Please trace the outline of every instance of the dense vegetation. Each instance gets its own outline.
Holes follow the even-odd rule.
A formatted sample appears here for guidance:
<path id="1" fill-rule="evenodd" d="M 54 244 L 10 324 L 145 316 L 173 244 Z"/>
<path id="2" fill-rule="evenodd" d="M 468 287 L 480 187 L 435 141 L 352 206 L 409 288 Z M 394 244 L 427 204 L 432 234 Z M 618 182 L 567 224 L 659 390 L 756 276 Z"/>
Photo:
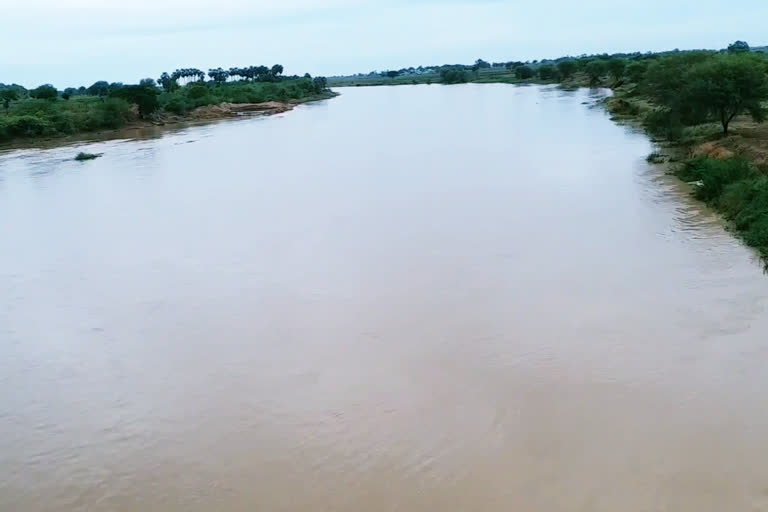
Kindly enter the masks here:
<path id="1" fill-rule="evenodd" d="M 192 67 L 164 74 L 158 79 L 144 79 L 138 84 L 129 85 L 99 81 L 88 87 L 68 88 L 60 91 L 49 83 L 30 90 L 18 85 L 0 85 L 0 142 L 16 138 L 73 134 L 86 131 L 118 128 L 133 120 L 164 121 L 171 115 L 185 116 L 197 107 L 227 103 L 258 103 L 270 101 L 302 101 L 329 95 L 325 77 L 297 76 L 283 76 L 283 65 L 251 66 L 246 68 L 212 69 L 207 73 Z"/>

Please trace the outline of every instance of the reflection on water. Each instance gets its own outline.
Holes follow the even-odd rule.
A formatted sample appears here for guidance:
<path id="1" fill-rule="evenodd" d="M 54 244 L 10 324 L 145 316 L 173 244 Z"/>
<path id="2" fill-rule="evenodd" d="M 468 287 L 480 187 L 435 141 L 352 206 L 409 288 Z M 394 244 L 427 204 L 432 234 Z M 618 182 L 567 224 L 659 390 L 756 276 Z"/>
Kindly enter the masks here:
<path id="1" fill-rule="evenodd" d="M 0 510 L 178 511 L 605 510 L 765 510 L 768 506 L 768 472 L 760 448 L 768 444 L 768 414 L 763 391 L 768 383 L 768 283 L 753 255 L 725 232 L 719 220 L 687 197 L 683 186 L 644 163 L 651 146 L 642 133 L 612 123 L 601 108 L 590 108 L 601 92 L 498 85 L 348 89 L 336 100 L 301 107 L 283 116 L 193 127 L 147 139 L 124 139 L 0 155 Z M 78 151 L 105 153 L 101 159 L 83 163 L 71 161 Z"/>

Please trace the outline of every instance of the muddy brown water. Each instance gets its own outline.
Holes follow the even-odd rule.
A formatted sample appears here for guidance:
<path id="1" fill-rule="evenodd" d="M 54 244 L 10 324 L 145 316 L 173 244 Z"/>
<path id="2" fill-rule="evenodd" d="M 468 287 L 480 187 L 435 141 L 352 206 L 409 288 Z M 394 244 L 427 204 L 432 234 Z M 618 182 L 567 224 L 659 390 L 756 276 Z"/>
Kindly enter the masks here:
<path id="1" fill-rule="evenodd" d="M 0 154 L 0 511 L 608 511 L 768 511 L 768 282 L 753 254 L 723 230 L 721 223 L 643 158 L 654 148 L 643 134 L 614 123 L 592 103 L 600 93 L 502 85 L 344 89 L 342 96 L 274 117 L 197 126 L 140 140 L 115 140 L 43 150 L 11 151 Z M 105 154 L 83 164 L 70 159 L 80 150 Z"/>

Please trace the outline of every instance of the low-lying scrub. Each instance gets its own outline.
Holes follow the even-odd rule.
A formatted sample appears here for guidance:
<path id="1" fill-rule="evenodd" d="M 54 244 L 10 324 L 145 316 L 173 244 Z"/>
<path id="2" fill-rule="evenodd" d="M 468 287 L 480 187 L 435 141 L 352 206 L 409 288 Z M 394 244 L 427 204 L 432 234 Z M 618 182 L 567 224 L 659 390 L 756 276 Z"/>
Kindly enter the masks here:
<path id="1" fill-rule="evenodd" d="M 721 213 L 730 224 L 732 228 L 748 245 L 757 249 L 768 269 L 768 177 L 747 161 L 736 157 L 722 160 L 704 157 L 689 161 L 675 172 L 684 181 L 695 183 L 694 196 L 705 202 Z"/>

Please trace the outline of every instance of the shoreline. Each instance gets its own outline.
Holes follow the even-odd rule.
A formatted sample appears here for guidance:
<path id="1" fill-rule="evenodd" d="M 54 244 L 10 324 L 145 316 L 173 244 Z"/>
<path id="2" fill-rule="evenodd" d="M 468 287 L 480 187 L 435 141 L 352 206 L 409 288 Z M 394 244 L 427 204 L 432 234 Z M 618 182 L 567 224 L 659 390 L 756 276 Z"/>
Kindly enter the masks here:
<path id="1" fill-rule="evenodd" d="M 72 145 L 94 143 L 108 140 L 152 137 L 164 132 L 194 126 L 198 126 L 221 121 L 265 117 L 288 112 L 300 105 L 335 98 L 341 94 L 330 90 L 328 93 L 314 95 L 301 100 L 290 100 L 283 102 L 271 101 L 259 103 L 224 103 L 199 107 L 185 115 L 166 114 L 157 121 L 136 119 L 118 128 L 79 132 L 74 134 L 41 137 L 19 138 L 0 144 L 0 154 L 17 150 L 47 149 Z"/>

